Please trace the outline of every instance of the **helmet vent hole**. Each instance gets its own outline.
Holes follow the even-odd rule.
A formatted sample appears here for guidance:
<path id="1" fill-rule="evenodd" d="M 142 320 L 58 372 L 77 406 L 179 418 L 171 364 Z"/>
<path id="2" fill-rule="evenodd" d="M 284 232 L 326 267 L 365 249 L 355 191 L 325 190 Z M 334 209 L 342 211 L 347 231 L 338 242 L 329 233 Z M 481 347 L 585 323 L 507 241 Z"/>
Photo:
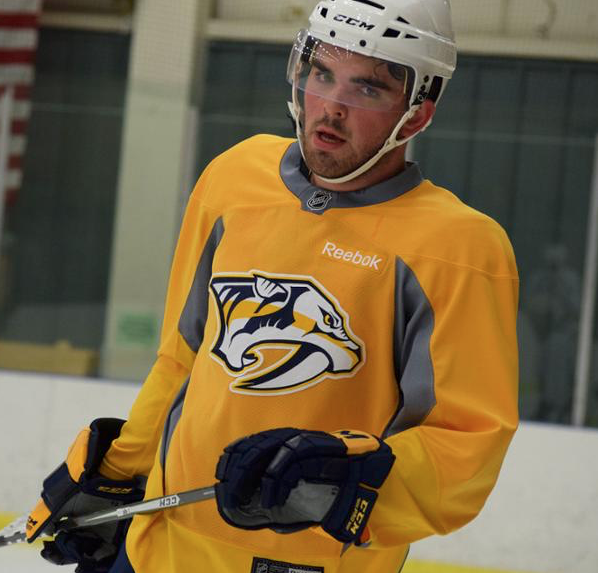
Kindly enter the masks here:
<path id="1" fill-rule="evenodd" d="M 321 16 L 324 18 L 328 17 L 327 16 L 328 8 L 322 7 L 320 11 Z"/>
<path id="2" fill-rule="evenodd" d="M 364 4 L 365 4 L 378 9 L 381 10 L 385 10 L 385 6 L 382 5 L 372 1 L 373 0 L 354 0 L 352 1 Z"/>
<path id="3" fill-rule="evenodd" d="M 405 37 L 405 39 L 419 39 L 419 37 L 414 35 L 408 34 L 406 34 Z"/>
<path id="4" fill-rule="evenodd" d="M 330 36 L 333 37 L 337 36 L 336 35 L 336 32 L 333 30 L 330 31 Z"/>
<path id="5" fill-rule="evenodd" d="M 367 44 L 368 43 L 364 40 L 360 40 L 359 44 L 360 44 L 361 47 L 365 47 Z"/>
<path id="6" fill-rule="evenodd" d="M 407 20 L 400 16 L 397 18 L 397 22 L 398 21 L 405 24 L 410 25 L 410 24 Z"/>
<path id="7" fill-rule="evenodd" d="M 400 31 L 389 28 L 384 32 L 383 37 L 393 38 L 397 38 L 399 37 L 401 32 Z"/>

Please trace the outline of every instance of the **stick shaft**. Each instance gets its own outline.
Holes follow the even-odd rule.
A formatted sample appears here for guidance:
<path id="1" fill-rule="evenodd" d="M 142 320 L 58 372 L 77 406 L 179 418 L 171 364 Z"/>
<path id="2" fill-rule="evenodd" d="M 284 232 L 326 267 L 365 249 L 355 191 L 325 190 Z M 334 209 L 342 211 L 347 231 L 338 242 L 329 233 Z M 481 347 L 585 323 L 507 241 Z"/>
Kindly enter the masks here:
<path id="1" fill-rule="evenodd" d="M 215 494 L 214 485 L 196 489 L 121 506 L 114 509 L 101 510 L 90 514 L 70 518 L 57 524 L 57 531 L 64 531 L 127 519 L 135 515 L 152 513 L 214 498 Z M 25 527 L 27 519 L 26 515 L 18 518 L 0 531 L 0 547 L 26 541 Z"/>
<path id="2" fill-rule="evenodd" d="M 179 506 L 211 499 L 215 497 L 215 491 L 213 486 L 201 488 L 126 505 L 121 506 L 114 509 L 103 510 L 87 515 L 69 518 L 66 522 L 58 525 L 58 529 L 64 531 L 78 528 L 91 526 L 130 518 L 135 515 L 152 513 L 167 509 L 171 509 Z"/>

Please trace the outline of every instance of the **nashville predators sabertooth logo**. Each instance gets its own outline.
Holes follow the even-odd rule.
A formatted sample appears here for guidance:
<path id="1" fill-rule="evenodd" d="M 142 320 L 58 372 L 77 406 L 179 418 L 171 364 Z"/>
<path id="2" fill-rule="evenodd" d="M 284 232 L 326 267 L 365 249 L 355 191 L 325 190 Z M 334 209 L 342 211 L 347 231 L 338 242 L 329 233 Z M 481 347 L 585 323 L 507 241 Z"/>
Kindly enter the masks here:
<path id="1" fill-rule="evenodd" d="M 351 332 L 348 318 L 334 297 L 312 278 L 300 276 L 275 276 L 256 271 L 248 275 L 215 275 L 210 281 L 210 289 L 216 303 L 219 317 L 219 330 L 211 350 L 211 355 L 234 379 L 229 388 L 234 392 L 248 394 L 283 394 L 299 391 L 316 384 L 327 378 L 350 378 L 365 361 L 365 349 L 362 341 Z"/>

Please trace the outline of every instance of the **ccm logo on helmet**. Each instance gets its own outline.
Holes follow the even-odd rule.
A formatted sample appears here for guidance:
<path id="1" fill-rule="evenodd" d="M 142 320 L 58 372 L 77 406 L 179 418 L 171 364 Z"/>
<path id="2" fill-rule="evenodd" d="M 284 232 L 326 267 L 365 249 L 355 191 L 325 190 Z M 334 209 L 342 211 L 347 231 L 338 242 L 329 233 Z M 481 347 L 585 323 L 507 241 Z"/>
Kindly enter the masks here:
<path id="1" fill-rule="evenodd" d="M 368 24 L 367 22 L 359 20 L 355 18 L 340 14 L 334 16 L 333 20 L 340 22 L 343 22 L 349 25 L 357 27 L 361 29 L 371 30 L 375 28 L 375 24 Z"/>

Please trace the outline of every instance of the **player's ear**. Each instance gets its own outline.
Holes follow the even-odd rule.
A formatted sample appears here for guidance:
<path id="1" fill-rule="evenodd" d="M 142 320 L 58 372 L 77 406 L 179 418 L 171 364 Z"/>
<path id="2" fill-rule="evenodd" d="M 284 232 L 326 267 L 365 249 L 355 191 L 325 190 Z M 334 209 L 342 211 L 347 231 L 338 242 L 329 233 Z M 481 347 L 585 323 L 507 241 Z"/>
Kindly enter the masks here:
<path id="1" fill-rule="evenodd" d="M 424 100 L 424 101 L 411 119 L 406 122 L 401 131 L 401 135 L 404 137 L 408 137 L 415 133 L 416 133 L 428 125 L 435 113 L 436 107 L 434 103 L 430 100 Z"/>

